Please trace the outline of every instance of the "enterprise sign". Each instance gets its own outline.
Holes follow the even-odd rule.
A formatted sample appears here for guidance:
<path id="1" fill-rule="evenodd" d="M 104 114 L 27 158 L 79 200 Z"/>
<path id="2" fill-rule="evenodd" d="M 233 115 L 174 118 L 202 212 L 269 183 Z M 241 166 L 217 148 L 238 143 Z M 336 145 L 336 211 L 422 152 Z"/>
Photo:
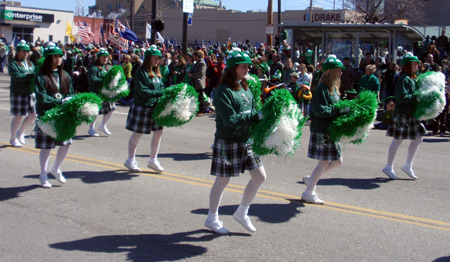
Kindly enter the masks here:
<path id="1" fill-rule="evenodd" d="M 52 14 L 34 13 L 26 12 L 11 10 L 0 10 L 0 19 L 3 20 L 17 20 L 33 22 L 38 22 L 53 23 L 54 21 L 54 15 Z"/>

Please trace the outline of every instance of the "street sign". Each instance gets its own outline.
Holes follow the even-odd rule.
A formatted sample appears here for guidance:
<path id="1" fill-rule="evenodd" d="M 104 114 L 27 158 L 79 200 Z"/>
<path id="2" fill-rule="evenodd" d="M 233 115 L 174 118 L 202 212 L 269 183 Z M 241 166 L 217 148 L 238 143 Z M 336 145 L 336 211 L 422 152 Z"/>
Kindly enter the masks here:
<path id="1" fill-rule="evenodd" d="M 183 13 L 193 13 L 194 9 L 194 4 L 193 0 L 183 0 Z"/>
<path id="2" fill-rule="evenodd" d="M 274 28 L 273 24 L 267 24 L 266 27 L 266 35 L 273 35 Z"/>
<path id="3" fill-rule="evenodd" d="M 187 21 L 188 26 L 192 26 L 192 19 L 193 15 L 194 14 L 190 13 L 188 15 L 188 23 Z"/>

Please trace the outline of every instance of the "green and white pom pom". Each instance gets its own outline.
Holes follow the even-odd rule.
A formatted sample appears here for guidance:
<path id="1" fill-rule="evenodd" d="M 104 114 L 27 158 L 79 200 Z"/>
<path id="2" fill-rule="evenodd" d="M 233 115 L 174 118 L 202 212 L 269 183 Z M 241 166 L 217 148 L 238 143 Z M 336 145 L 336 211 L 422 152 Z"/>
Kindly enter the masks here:
<path id="1" fill-rule="evenodd" d="M 198 110 L 199 105 L 198 98 L 198 94 L 192 86 L 181 82 L 180 84 L 174 85 L 167 88 L 163 89 L 163 95 L 159 99 L 153 113 L 153 118 L 158 125 L 168 127 L 174 127 L 183 125 L 191 120 Z"/>
<path id="2" fill-rule="evenodd" d="M 246 75 L 246 79 L 252 92 L 254 100 L 255 110 L 259 112 L 260 111 L 262 107 L 261 96 L 262 91 L 261 90 L 262 85 L 259 79 L 256 75 L 248 74 Z"/>
<path id="3" fill-rule="evenodd" d="M 300 140 L 302 133 L 302 129 L 308 119 L 303 116 L 301 111 L 289 91 L 285 89 L 274 90 L 272 96 L 268 99 L 266 101 L 262 108 L 263 120 L 252 126 L 251 132 L 253 140 L 253 144 L 252 146 L 255 153 L 262 156 L 263 155 L 273 154 L 281 156 L 293 155 L 298 145 L 300 145 Z"/>
<path id="4" fill-rule="evenodd" d="M 341 100 L 334 105 L 336 109 L 350 108 L 350 112 L 346 114 L 338 116 L 329 127 L 330 138 L 334 141 L 345 143 L 359 144 L 365 141 L 368 135 L 369 130 L 373 128 L 373 124 L 376 117 L 376 111 L 378 106 L 376 93 L 369 91 L 362 91 L 359 95 L 359 97 L 353 100 Z"/>
<path id="5" fill-rule="evenodd" d="M 418 120 L 427 120 L 436 118 L 443 110 L 445 106 L 446 102 L 445 95 L 445 75 L 440 72 L 427 72 L 427 73 L 419 75 L 416 81 L 416 89 L 415 94 L 417 98 L 417 104 L 415 108 L 414 117 Z"/>
<path id="6" fill-rule="evenodd" d="M 103 84 L 99 91 L 99 95 L 102 100 L 108 102 L 113 102 L 118 100 L 129 95 L 129 89 L 124 72 L 122 67 L 118 65 L 115 65 L 106 73 L 103 79 Z"/>
<path id="7" fill-rule="evenodd" d="M 97 95 L 90 93 L 81 93 L 74 96 L 69 100 L 67 102 L 47 111 L 38 119 L 37 124 L 42 131 L 47 135 L 59 141 L 65 141 L 70 139 L 75 136 L 77 127 L 84 123 L 88 124 L 94 121 L 96 115 L 97 115 L 102 103 L 101 99 Z"/>

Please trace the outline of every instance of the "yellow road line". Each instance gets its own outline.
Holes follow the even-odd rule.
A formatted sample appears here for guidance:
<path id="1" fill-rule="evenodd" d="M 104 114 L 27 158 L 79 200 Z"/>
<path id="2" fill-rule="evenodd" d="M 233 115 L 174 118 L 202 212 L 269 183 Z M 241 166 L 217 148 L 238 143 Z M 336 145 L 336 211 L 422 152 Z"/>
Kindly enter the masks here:
<path id="1" fill-rule="evenodd" d="M 326 201 L 325 205 L 316 205 L 304 204 L 306 205 L 331 210 L 365 216 L 408 224 L 442 230 L 450 231 L 450 223 L 446 222 L 412 216 L 389 212 L 348 205 Z M 214 182 L 213 180 L 209 180 L 165 172 L 158 174 L 149 169 L 142 169 L 143 172 L 135 174 L 189 184 L 206 187 L 211 187 Z M 74 162 L 113 170 L 118 169 L 125 169 L 121 164 L 74 155 L 67 155 L 66 160 Z M 292 200 L 300 200 L 299 196 L 264 190 L 259 190 L 257 196 L 259 197 L 286 202 L 290 202 Z M 25 146 L 21 148 L 7 147 L 6 148 L 16 151 L 34 154 L 39 154 L 39 149 Z M 225 190 L 242 194 L 244 190 L 244 186 L 229 184 Z M 0 145 L 4 146 L 8 146 L 9 144 L 0 142 Z M 57 155 L 52 151 L 51 156 Z"/>

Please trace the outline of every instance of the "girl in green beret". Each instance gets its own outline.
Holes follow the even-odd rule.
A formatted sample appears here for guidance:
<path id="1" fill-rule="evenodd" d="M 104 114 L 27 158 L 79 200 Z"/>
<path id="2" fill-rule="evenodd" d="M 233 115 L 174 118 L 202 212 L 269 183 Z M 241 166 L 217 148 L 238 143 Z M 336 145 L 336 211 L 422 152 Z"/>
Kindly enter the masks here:
<path id="1" fill-rule="evenodd" d="M 252 63 L 249 56 L 242 52 L 234 52 L 227 56 L 227 70 L 219 83 L 218 87 L 214 93 L 214 97 L 216 112 L 216 129 L 215 138 L 213 146 L 213 156 L 211 168 L 211 175 L 216 176 L 215 181 L 211 189 L 209 203 L 209 209 L 208 216 L 205 222 L 206 227 L 219 234 L 228 234 L 229 232 L 223 225 L 219 218 L 218 210 L 223 193 L 231 178 L 232 177 L 237 177 L 246 170 L 249 170 L 251 178 L 244 191 L 244 195 L 238 208 L 232 216 L 238 222 L 247 230 L 251 232 L 256 231 L 248 215 L 249 207 L 260 187 L 265 180 L 266 174 L 260 157 L 254 153 L 250 144 L 250 134 L 249 130 L 252 122 L 257 121 L 261 118 L 261 114 L 256 112 L 252 92 L 249 87 L 245 77 L 248 73 L 249 67 Z"/>
<path id="2" fill-rule="evenodd" d="M 163 93 L 162 91 L 164 87 L 159 65 L 162 56 L 160 51 L 154 45 L 145 51 L 145 57 L 143 65 L 137 71 L 135 77 L 135 91 L 132 103 L 127 118 L 126 129 L 133 132 L 129 140 L 128 147 L 128 158 L 124 164 L 128 169 L 134 172 L 139 172 L 140 169 L 135 158 L 137 146 L 143 134 L 149 134 L 154 133 L 151 141 L 150 156 L 147 166 L 157 172 L 163 172 L 164 169 L 157 159 L 163 131 L 163 127 L 156 124 L 152 117 L 153 112 L 159 98 Z"/>
<path id="3" fill-rule="evenodd" d="M 410 53 L 402 59 L 402 73 L 398 79 L 394 90 L 395 98 L 395 106 L 393 119 L 393 123 L 388 127 L 387 136 L 394 137 L 388 151 L 388 157 L 386 166 L 382 170 L 386 175 L 392 179 L 398 179 L 393 167 L 394 159 L 400 145 L 404 139 L 410 139 L 411 141 L 408 149 L 406 162 L 401 168 L 402 171 L 412 179 L 417 179 L 412 167 L 415 156 L 426 132 L 425 126 L 414 117 L 414 112 L 417 100 L 416 95 L 414 95 L 416 88 L 414 79 L 417 77 L 418 65 L 419 59 Z"/>
<path id="4" fill-rule="evenodd" d="M 109 53 L 102 47 L 97 54 L 97 58 L 93 64 L 89 67 L 87 76 L 89 85 L 89 92 L 96 93 L 96 94 L 100 92 L 100 89 L 103 83 L 103 78 L 106 73 L 111 69 L 111 66 L 107 63 L 109 59 Z M 98 115 L 103 115 L 102 121 L 98 129 L 109 136 L 111 133 L 107 127 L 107 123 L 110 119 L 113 113 L 116 108 L 114 102 L 103 101 Z M 90 125 L 88 132 L 89 136 L 97 137 L 99 136 L 95 130 L 96 118 Z"/>
<path id="5" fill-rule="evenodd" d="M 334 107 L 334 104 L 339 101 L 339 92 L 341 71 L 344 67 L 341 61 L 331 54 L 322 65 L 324 72 L 319 84 L 315 90 L 312 98 L 311 107 L 311 114 L 310 137 L 308 151 L 308 158 L 317 159 L 318 163 L 311 175 L 303 178 L 304 183 L 307 187 L 301 196 L 304 202 L 315 204 L 322 204 L 325 202 L 319 198 L 315 191 L 316 186 L 322 175 L 341 165 L 343 161 L 341 147 L 339 142 L 332 141 L 329 136 L 328 128 L 337 115 L 346 112 L 341 112 Z"/>
<path id="6" fill-rule="evenodd" d="M 10 142 L 13 147 L 21 147 L 25 142 L 24 134 L 26 129 L 31 125 L 36 118 L 35 105 L 35 97 L 33 93 L 31 84 L 34 74 L 34 65 L 27 59 L 30 48 L 23 40 L 16 47 L 16 53 L 12 61 L 9 63 L 8 70 L 11 79 L 10 86 L 10 95 L 11 113 L 13 116 L 11 123 L 11 137 Z M 21 120 L 25 115 L 25 119 Z"/>
<path id="7" fill-rule="evenodd" d="M 37 74 L 35 78 L 36 109 L 39 116 L 42 116 L 47 111 L 67 101 L 74 93 L 69 74 L 62 69 L 62 50 L 56 46 L 51 45 L 44 48 L 44 53 L 45 59 L 41 69 Z M 40 128 L 36 127 L 35 147 L 41 149 L 39 155 L 41 172 L 39 178 L 42 187 L 47 188 L 53 187 L 48 180 L 47 171 L 51 173 L 59 183 L 67 183 L 60 169 L 61 165 L 69 150 L 72 143 L 71 139 L 67 141 L 58 141 L 42 132 Z M 60 146 L 57 152 L 55 161 L 52 167 L 48 170 L 48 164 L 50 153 L 55 146 Z"/>

